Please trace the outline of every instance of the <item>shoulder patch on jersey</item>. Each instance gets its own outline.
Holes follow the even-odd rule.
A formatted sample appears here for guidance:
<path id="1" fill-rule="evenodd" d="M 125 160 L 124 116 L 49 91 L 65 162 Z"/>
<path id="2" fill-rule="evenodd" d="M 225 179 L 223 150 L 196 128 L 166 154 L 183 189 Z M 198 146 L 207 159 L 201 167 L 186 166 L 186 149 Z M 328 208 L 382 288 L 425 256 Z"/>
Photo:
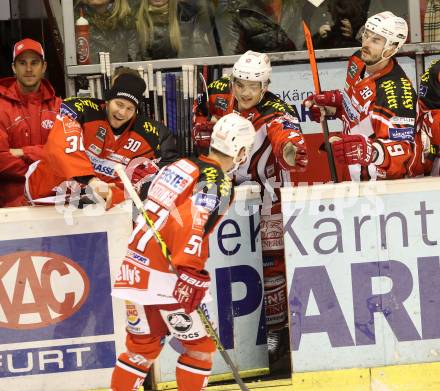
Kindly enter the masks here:
<path id="1" fill-rule="evenodd" d="M 354 78 L 358 71 L 358 65 L 354 62 L 352 62 L 349 67 L 348 72 L 349 77 L 352 79 Z"/>
<path id="2" fill-rule="evenodd" d="M 77 119 L 78 115 L 76 112 L 65 103 L 61 103 L 60 109 L 60 113 L 62 116 L 66 115 L 75 120 Z"/>
<path id="3" fill-rule="evenodd" d="M 215 108 L 217 108 L 223 111 L 226 111 L 228 107 L 228 101 L 223 97 L 218 96 L 215 98 L 215 102 L 214 104 Z"/>
<path id="4" fill-rule="evenodd" d="M 389 137 L 391 140 L 398 141 L 414 141 L 415 130 L 414 127 L 407 127 L 403 128 L 390 128 L 388 129 L 389 133 Z"/>
<path id="5" fill-rule="evenodd" d="M 194 205 L 208 210 L 212 212 L 213 211 L 217 208 L 220 202 L 219 198 L 214 194 L 209 194 L 200 192 L 195 194 L 193 201 Z"/>
<path id="6" fill-rule="evenodd" d="M 106 136 L 107 130 L 107 129 L 103 127 L 99 127 L 97 132 L 96 133 L 96 138 L 102 142 L 104 142 Z"/>

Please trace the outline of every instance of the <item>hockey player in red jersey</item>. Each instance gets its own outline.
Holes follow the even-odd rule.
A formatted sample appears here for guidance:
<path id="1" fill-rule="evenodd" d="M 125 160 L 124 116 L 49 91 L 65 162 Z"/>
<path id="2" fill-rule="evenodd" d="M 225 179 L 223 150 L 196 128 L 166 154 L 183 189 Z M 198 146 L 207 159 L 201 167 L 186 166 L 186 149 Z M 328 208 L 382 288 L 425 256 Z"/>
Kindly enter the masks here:
<path id="1" fill-rule="evenodd" d="M 162 164 L 176 160 L 178 156 L 174 141 L 169 130 L 159 123 L 149 119 L 137 109 L 146 87 L 145 82 L 140 77 L 130 74 L 122 74 L 115 80 L 114 84 L 107 94 L 106 101 L 92 98 L 71 98 L 64 101 L 59 114 L 45 146 L 42 160 L 31 165 L 26 175 L 26 196 L 32 203 L 37 199 L 54 195 L 57 189 L 63 182 L 74 180 L 83 185 L 88 185 L 94 195 L 98 195 L 106 201 L 107 208 L 124 200 L 124 192 L 114 170 L 116 164 L 127 166 L 136 158 L 161 159 Z"/>
<path id="2" fill-rule="evenodd" d="M 421 134 L 424 152 L 424 156 L 425 175 L 439 176 L 440 174 L 440 83 L 440 61 L 437 59 L 432 62 L 421 78 L 419 90 L 417 110 L 417 127 Z"/>
<path id="3" fill-rule="evenodd" d="M 230 114 L 220 119 L 214 126 L 209 154 L 198 158 L 183 158 L 163 168 L 157 175 L 149 187 L 145 208 L 171 253 L 173 265 L 178 272 L 178 277 L 170 270 L 168 262 L 142 216 L 138 218 L 137 225 L 132 233 L 127 254 L 116 277 L 112 295 L 130 302 L 127 308 L 127 315 L 135 316 L 136 322 L 127 322 L 126 351 L 119 356 L 112 376 L 111 387 L 113 391 L 135 391 L 142 383 L 150 367 L 161 352 L 164 337 L 169 333 L 180 340 L 185 350 L 178 359 L 176 370 L 178 391 L 200 391 L 205 389 L 212 366 L 212 357 L 216 349 L 215 343 L 207 333 L 196 311 L 198 305 L 209 298 L 210 277 L 204 266 L 208 255 L 209 235 L 231 202 L 233 195 L 233 186 L 228 174 L 234 171 L 247 160 L 255 138 L 255 131 L 252 123 L 236 114 Z"/>
<path id="4" fill-rule="evenodd" d="M 342 135 L 332 143 L 335 160 L 348 166 L 352 180 L 396 179 L 406 177 L 412 177 L 423 173 L 421 161 L 421 144 L 420 133 L 415 132 L 416 100 L 415 92 L 409 79 L 393 57 L 406 41 L 408 30 L 407 21 L 386 10 L 367 19 L 362 37 L 362 48 L 349 59 L 344 90 L 325 91 L 319 94 L 309 96 L 304 103 L 310 110 L 311 118 L 318 122 L 322 119 L 320 108 L 325 107 L 326 114 L 335 115 L 343 121 L 344 127 Z"/>
<path id="5" fill-rule="evenodd" d="M 280 352 L 279 348 L 288 346 L 288 339 L 282 345 L 280 340 L 282 332 L 287 336 L 287 303 L 282 220 L 279 187 L 288 185 L 292 180 L 296 171 L 303 171 L 308 163 L 306 145 L 301 130 L 297 114 L 293 107 L 281 100 L 268 90 L 272 70 L 268 54 L 249 51 L 240 57 L 234 65 L 231 77 L 227 76 L 212 82 L 208 87 L 208 102 L 197 100 L 194 107 L 194 121 L 193 136 L 195 142 L 200 148 L 209 144 L 209 136 L 213 125 L 217 119 L 231 112 L 236 112 L 252 122 L 256 130 L 256 141 L 247 162 L 238 169 L 234 177 L 237 185 L 252 180 L 260 185 L 263 202 L 261 214 L 261 230 L 264 270 L 266 323 L 268 327 L 268 345 L 271 361 L 277 359 Z"/>

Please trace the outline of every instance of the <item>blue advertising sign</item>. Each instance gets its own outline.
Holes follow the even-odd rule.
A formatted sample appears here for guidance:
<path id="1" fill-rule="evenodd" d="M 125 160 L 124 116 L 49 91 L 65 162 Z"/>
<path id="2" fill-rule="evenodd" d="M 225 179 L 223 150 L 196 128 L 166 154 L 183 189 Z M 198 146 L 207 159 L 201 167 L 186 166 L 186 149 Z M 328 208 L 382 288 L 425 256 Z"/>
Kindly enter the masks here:
<path id="1" fill-rule="evenodd" d="M 282 189 L 287 273 L 289 284 L 289 299 L 292 361 L 296 372 L 406 364 L 437 361 L 440 347 L 440 292 L 439 287 L 440 273 L 439 232 L 435 225 L 440 212 L 440 202 L 438 196 L 438 178 L 320 186 L 315 191 Z"/>
<path id="2" fill-rule="evenodd" d="M 112 302 L 110 294 L 110 277 L 107 232 L 98 232 L 0 241 L 0 344 L 11 347 L 0 352 L 0 377 L 82 370 L 113 367 L 115 360 L 115 342 L 105 341 L 83 344 L 84 337 L 94 337 L 114 334 Z M 68 343 L 55 342 L 69 338 Z M 48 341 L 52 341 L 55 346 L 49 346 Z"/>

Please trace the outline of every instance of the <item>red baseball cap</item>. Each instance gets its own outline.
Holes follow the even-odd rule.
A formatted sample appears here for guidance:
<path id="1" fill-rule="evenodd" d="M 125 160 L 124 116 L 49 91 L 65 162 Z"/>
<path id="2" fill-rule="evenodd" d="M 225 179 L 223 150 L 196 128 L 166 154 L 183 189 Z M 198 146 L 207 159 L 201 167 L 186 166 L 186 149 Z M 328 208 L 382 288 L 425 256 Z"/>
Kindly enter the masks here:
<path id="1" fill-rule="evenodd" d="M 40 43 L 36 41 L 29 38 L 25 38 L 14 45 L 13 54 L 13 60 L 14 62 L 17 56 L 18 56 L 25 51 L 30 50 L 36 53 L 41 56 L 44 61 L 45 58 L 44 51 Z"/>

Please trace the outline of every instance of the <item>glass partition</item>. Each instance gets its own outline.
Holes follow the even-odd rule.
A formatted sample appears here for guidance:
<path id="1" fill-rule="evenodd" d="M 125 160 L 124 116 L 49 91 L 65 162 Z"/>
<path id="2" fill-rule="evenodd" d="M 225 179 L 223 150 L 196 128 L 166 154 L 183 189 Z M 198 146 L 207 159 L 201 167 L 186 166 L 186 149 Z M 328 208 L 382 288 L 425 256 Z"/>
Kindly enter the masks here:
<path id="1" fill-rule="evenodd" d="M 369 16 L 382 11 L 389 10 L 409 21 L 409 12 L 408 1 L 384 0 L 325 0 L 316 8 L 307 0 L 90 0 L 73 0 L 73 12 L 76 34 L 76 50 L 79 64 L 94 64 L 99 62 L 99 51 L 111 52 L 111 62 L 122 62 L 182 58 L 192 58 L 242 54 L 247 50 L 252 50 L 270 53 L 292 51 L 306 49 L 302 23 L 303 18 L 308 21 L 316 49 L 355 47 L 360 46 L 360 30 Z M 424 14 L 428 14 L 429 4 L 437 4 L 440 21 L 440 0 L 421 0 Z"/>

